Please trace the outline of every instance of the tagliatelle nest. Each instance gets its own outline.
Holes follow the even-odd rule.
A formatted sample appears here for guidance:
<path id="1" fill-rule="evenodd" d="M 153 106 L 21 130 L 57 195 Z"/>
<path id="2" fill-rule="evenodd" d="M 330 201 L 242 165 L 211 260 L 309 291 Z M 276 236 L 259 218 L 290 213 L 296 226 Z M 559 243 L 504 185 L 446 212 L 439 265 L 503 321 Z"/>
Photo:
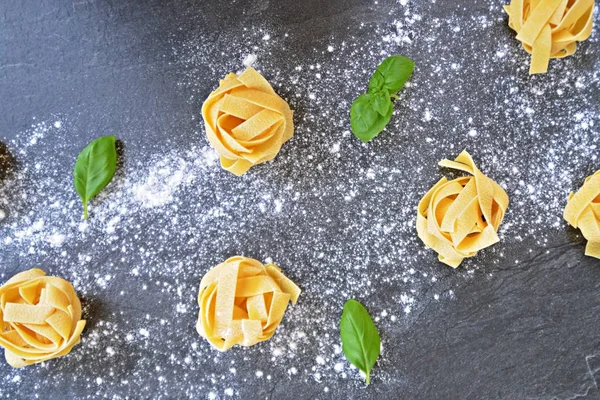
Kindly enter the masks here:
<path id="1" fill-rule="evenodd" d="M 289 301 L 296 303 L 301 291 L 291 280 L 284 276 L 280 269 L 274 264 L 265 265 L 254 259 L 237 256 L 229 259 L 208 271 L 201 281 L 198 299 L 200 310 L 196 327 L 200 335 L 204 337 L 219 351 L 224 351 L 237 344 L 244 346 L 251 346 L 261 341 L 271 338 L 283 317 Z"/>
<path id="2" fill-rule="evenodd" d="M 61 278 L 45 276 L 45 272 L 39 269 L 33 269 L 16 274 L 0 288 L 0 321 L 2 328 L 0 335 L 0 345 L 5 348 L 5 357 L 10 365 L 17 368 L 62 356 L 70 352 L 73 347 L 80 342 L 80 335 L 87 321 L 81 320 L 81 306 L 80 301 L 70 283 Z"/>
<path id="3" fill-rule="evenodd" d="M 228 74 L 220 83 L 219 87 L 208 96 L 203 105 L 202 110 L 208 140 L 220 155 L 221 166 L 236 175 L 241 176 L 253 166 L 273 159 L 278 153 L 282 145 L 293 136 L 294 130 L 291 111 L 287 103 L 275 93 L 270 84 L 253 68 L 249 67 L 239 76 L 233 73 Z"/>
<path id="4" fill-rule="evenodd" d="M 524 49 L 531 54 L 530 74 L 544 73 L 547 71 L 550 58 L 562 58 L 573 54 L 577 48 L 577 42 L 584 41 L 592 34 L 594 0 L 512 0 L 510 4 L 504 7 L 509 16 L 509 26 L 517 32 L 517 39 L 522 42 Z"/>
<path id="5" fill-rule="evenodd" d="M 600 258 L 600 170 L 594 174 L 586 178 L 584 185 L 576 193 L 570 192 L 569 199 L 564 211 L 564 219 L 575 228 L 579 228 L 584 236 L 588 241 L 586 248 L 585 254 L 592 257 Z"/>
<path id="6" fill-rule="evenodd" d="M 438 181 L 434 187 L 427 192 L 418 205 L 417 222 L 417 230 L 419 236 L 426 246 L 438 252 L 440 261 L 454 268 L 458 267 L 464 258 L 475 256 L 478 251 L 500 241 L 497 233 L 509 203 L 508 197 L 502 187 L 479 171 L 468 152 L 464 151 L 454 161 L 444 160 L 440 162 L 441 166 L 460 170 L 473 175 L 448 181 L 445 177 Z"/>

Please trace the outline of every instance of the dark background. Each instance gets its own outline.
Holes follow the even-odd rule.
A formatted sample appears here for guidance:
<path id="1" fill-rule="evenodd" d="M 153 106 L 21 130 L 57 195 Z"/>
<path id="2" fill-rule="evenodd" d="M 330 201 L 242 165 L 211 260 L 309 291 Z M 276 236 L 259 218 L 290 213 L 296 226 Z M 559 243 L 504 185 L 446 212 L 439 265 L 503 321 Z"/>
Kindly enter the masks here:
<path id="1" fill-rule="evenodd" d="M 70 356 L 17 371 L 2 363 L 1 398 L 302 398 L 541 399 L 600 398 L 600 262 L 583 255 L 585 240 L 560 218 L 568 193 L 599 167 L 600 94 L 598 32 L 569 59 L 552 62 L 548 75 L 529 77 L 528 56 L 515 40 L 498 1 L 294 1 L 7 1 L 0 2 L 0 129 L 5 166 L 0 204 L 7 216 L 0 224 L 0 267 L 4 281 L 18 271 L 36 266 L 73 282 L 81 296 L 88 325 Z M 304 291 L 297 306 L 290 307 L 274 339 L 250 348 L 218 354 L 195 332 L 197 284 L 207 269 L 235 253 L 275 261 Z M 200 115 L 202 101 L 227 72 L 243 70 L 242 61 L 247 54 L 257 54 L 257 67 L 295 110 L 296 134 L 273 163 L 256 167 L 241 179 L 222 171 L 211 158 Z M 505 186 L 512 202 L 498 244 L 453 270 L 444 266 L 417 240 L 414 224 L 417 200 L 444 174 L 436 165 L 440 159 L 454 157 L 467 147 L 484 172 Z M 348 111 L 352 99 L 365 89 L 370 74 L 384 56 L 399 53 L 415 59 L 416 73 L 397 103 L 392 125 L 368 146 L 349 135 Z M 81 231 L 79 202 L 70 185 L 70 172 L 78 151 L 98 135 L 116 133 L 123 148 L 122 165 L 115 180 L 93 206 L 88 229 Z M 339 353 L 337 324 L 344 301 L 352 296 L 362 301 L 376 318 L 385 347 L 368 389 Z M 175 170 L 184 172 L 183 182 L 173 193 L 153 192 L 165 201 L 155 207 L 136 200 L 133 189 L 157 175 L 166 182 Z M 58 230 L 67 238 L 57 245 L 50 240 Z M 45 226 L 30 229 L 41 218 Z"/>

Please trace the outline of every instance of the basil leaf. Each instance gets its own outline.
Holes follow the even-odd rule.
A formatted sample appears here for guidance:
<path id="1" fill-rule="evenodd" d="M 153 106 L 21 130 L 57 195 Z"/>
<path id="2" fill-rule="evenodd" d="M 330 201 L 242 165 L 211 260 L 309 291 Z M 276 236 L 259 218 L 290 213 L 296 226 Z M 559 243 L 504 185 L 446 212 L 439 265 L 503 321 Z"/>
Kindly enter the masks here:
<path id="1" fill-rule="evenodd" d="M 374 94 L 370 93 L 360 95 L 353 103 L 350 112 L 350 121 L 353 132 L 358 138 L 364 142 L 367 142 L 371 140 L 383 130 L 390 120 L 393 112 L 393 106 L 390 105 L 385 116 L 379 113 L 374 104 L 375 102 L 373 98 Z"/>
<path id="2" fill-rule="evenodd" d="M 371 77 L 369 83 L 368 92 L 360 96 L 353 102 L 350 112 L 350 121 L 353 133 L 363 142 L 367 142 L 371 140 L 381 132 L 390 121 L 393 111 L 393 104 L 390 97 L 397 98 L 396 94 L 405 84 L 412 74 L 414 69 L 414 62 L 405 56 L 395 55 L 387 58 L 381 63 Z"/>
<path id="3" fill-rule="evenodd" d="M 385 84 L 385 79 L 383 75 L 377 70 L 376 70 L 371 77 L 369 81 L 368 92 L 372 92 L 383 89 Z"/>
<path id="4" fill-rule="evenodd" d="M 88 216 L 88 202 L 98 194 L 112 179 L 116 170 L 117 161 L 116 144 L 116 136 L 103 136 L 89 143 L 79 154 L 73 171 L 74 179 L 74 186 L 83 203 L 83 216 L 86 220 Z"/>
<path id="5" fill-rule="evenodd" d="M 380 336 L 369 314 L 362 304 L 355 300 L 351 299 L 345 303 L 340 322 L 340 334 L 343 352 L 348 361 L 360 370 L 366 375 L 366 384 L 370 385 L 370 372 L 378 358 L 380 353 Z"/>
<path id="6" fill-rule="evenodd" d="M 413 73 L 414 67 L 414 62 L 410 59 L 406 57 L 398 55 L 394 55 L 387 58 L 379 65 L 369 82 L 369 91 L 373 91 L 379 89 L 387 89 L 389 93 L 395 95 L 405 84 Z"/>
<path id="7" fill-rule="evenodd" d="M 391 102 L 389 92 L 384 89 L 370 94 L 370 100 L 373 108 L 382 116 L 386 116 L 391 108 L 393 107 L 393 103 Z"/>

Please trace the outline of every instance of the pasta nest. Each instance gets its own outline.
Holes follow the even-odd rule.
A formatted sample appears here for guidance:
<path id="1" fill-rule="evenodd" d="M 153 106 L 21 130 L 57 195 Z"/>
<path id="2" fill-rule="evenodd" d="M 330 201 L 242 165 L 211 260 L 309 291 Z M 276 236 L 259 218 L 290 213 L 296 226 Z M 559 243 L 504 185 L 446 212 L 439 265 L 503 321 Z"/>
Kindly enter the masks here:
<path id="1" fill-rule="evenodd" d="M 87 321 L 81 319 L 81 304 L 71 284 L 63 279 L 56 277 L 45 276 L 45 272 L 39 269 L 31 269 L 17 274 L 0 287 L 0 321 L 2 328 L 0 335 L 0 345 L 5 348 L 5 356 L 8 363 L 16 368 L 40 362 L 65 355 L 70 352 L 73 347 L 80 342 L 80 335 Z"/>
<path id="2" fill-rule="evenodd" d="M 207 137 L 209 141 L 219 154 L 221 166 L 236 175 L 241 177 L 250 167 L 273 159 L 278 153 L 283 144 L 292 137 L 294 130 L 291 111 L 287 103 L 275 93 L 270 84 L 253 68 L 249 67 L 239 76 L 233 73 L 228 74 L 220 83 L 219 87 L 209 95 L 202 107 L 202 113 L 205 123 Z"/>
<path id="3" fill-rule="evenodd" d="M 275 264 L 264 265 L 255 259 L 237 256 L 231 258 L 209 270 L 201 281 L 198 299 L 200 310 L 196 327 L 200 335 L 204 337 L 219 351 L 224 351 L 237 344 L 244 346 L 251 346 L 272 337 L 283 317 L 289 301 L 296 303 L 301 291 L 291 280 L 286 277 Z"/>
<path id="4" fill-rule="evenodd" d="M 583 235 L 588 241 L 586 248 L 585 254 L 596 258 L 600 258 L 600 170 L 587 177 L 583 185 L 577 193 L 570 193 L 568 202 L 564 211 L 564 219 L 572 226 L 580 229 Z"/>
<path id="5" fill-rule="evenodd" d="M 547 71 L 550 58 L 562 58 L 573 54 L 577 48 L 577 42 L 586 40 L 591 35 L 593 24 L 593 16 L 594 0 L 512 0 L 510 4 L 504 7 L 509 16 L 509 26 L 517 32 L 517 40 L 521 41 L 524 49 L 532 55 L 529 74 L 543 73 Z"/>
<path id="6" fill-rule="evenodd" d="M 473 175 L 459 178 L 449 181 L 444 177 L 433 186 L 419 202 L 417 217 L 417 230 L 420 238 L 426 246 L 438 252 L 440 261 L 454 268 L 458 267 L 464 258 L 475 256 L 478 251 L 500 241 L 497 232 L 502 221 L 509 203 L 508 196 L 501 186 L 483 174 L 476 166 L 468 152 L 464 151 L 453 161 L 445 160 L 438 163 L 442 166 L 463 171 Z"/>

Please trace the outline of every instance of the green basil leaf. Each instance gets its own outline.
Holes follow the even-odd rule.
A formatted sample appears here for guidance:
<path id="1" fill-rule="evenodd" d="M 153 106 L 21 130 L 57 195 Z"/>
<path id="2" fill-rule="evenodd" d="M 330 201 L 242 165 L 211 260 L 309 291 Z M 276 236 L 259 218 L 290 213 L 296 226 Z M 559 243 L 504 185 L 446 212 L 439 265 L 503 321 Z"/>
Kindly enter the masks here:
<path id="1" fill-rule="evenodd" d="M 369 93 L 383 89 L 385 84 L 385 79 L 383 75 L 377 70 L 376 70 L 371 77 L 369 81 L 368 91 Z"/>
<path id="2" fill-rule="evenodd" d="M 389 92 L 384 89 L 382 90 L 370 93 L 370 100 L 373 108 L 382 116 L 386 116 L 391 108 L 394 106 L 390 98 Z"/>
<path id="3" fill-rule="evenodd" d="M 74 177 L 74 186 L 83 203 L 83 214 L 85 220 L 88 216 L 88 202 L 98 194 L 112 179 L 116 170 L 117 161 L 116 144 L 116 136 L 103 136 L 93 141 L 84 148 L 79 154 L 73 171 Z"/>
<path id="4" fill-rule="evenodd" d="M 340 334 L 343 352 L 348 361 L 360 370 L 366 375 L 366 384 L 370 385 L 370 372 L 378 358 L 380 353 L 380 336 L 369 314 L 362 304 L 355 300 L 351 299 L 345 303 L 340 322 Z"/>
<path id="5" fill-rule="evenodd" d="M 360 95 L 353 103 L 350 112 L 350 121 L 352 130 L 356 137 L 365 142 L 367 142 L 371 140 L 383 130 L 390 120 L 393 112 L 393 106 L 390 106 L 385 115 L 380 114 L 375 107 L 372 93 L 369 93 Z"/>
<path id="6" fill-rule="evenodd" d="M 391 95 L 395 95 L 406 83 L 414 71 L 414 62 L 410 59 L 406 57 L 398 55 L 394 55 L 387 58 L 379 65 L 369 82 L 369 91 L 380 89 L 387 89 Z"/>
<path id="7" fill-rule="evenodd" d="M 387 58 L 380 64 L 370 79 L 367 93 L 360 96 L 353 102 L 350 112 L 350 121 L 352 130 L 356 137 L 365 142 L 370 141 L 381 132 L 390 121 L 393 111 L 393 104 L 390 97 L 397 98 L 396 94 L 405 84 L 412 74 L 414 69 L 414 62 L 408 58 L 403 56 L 395 55 Z"/>

